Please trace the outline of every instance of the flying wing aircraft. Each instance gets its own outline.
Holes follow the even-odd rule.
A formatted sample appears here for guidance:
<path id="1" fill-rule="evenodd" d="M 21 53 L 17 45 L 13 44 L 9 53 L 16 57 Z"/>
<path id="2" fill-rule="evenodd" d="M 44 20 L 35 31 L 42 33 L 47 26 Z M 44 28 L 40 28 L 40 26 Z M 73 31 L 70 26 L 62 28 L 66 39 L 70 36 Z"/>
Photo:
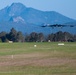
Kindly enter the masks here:
<path id="1" fill-rule="evenodd" d="M 61 27 L 59 28 L 66 27 L 74 27 L 76 25 L 64 25 L 58 24 L 50 25 L 52 24 L 47 24 L 45 25 L 40 26 L 43 27 L 50 27 L 54 28 L 55 27 Z"/>

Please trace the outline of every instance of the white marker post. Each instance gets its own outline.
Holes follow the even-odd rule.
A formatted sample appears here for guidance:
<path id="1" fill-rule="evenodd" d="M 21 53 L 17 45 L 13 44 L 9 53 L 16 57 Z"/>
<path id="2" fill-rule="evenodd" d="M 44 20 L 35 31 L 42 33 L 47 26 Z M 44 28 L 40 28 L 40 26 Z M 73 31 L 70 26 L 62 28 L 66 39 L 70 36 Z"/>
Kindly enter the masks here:
<path id="1" fill-rule="evenodd" d="M 34 45 L 34 47 L 37 47 L 37 45 Z"/>
<path id="2" fill-rule="evenodd" d="M 13 54 L 12 56 L 11 54 L 12 60 L 14 58 Z"/>
<path id="3" fill-rule="evenodd" d="M 63 46 L 65 44 L 63 43 L 58 43 L 59 46 Z"/>

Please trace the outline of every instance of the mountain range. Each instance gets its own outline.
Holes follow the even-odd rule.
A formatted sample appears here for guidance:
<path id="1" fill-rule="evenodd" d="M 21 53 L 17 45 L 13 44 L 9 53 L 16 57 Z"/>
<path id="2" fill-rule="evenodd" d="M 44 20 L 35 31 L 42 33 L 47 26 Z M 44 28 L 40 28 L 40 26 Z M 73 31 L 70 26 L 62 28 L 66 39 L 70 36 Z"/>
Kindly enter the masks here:
<path id="1" fill-rule="evenodd" d="M 42 33 L 46 34 L 50 33 L 50 29 L 52 30 L 52 28 L 42 28 L 41 27 L 42 24 L 64 24 L 75 23 L 76 25 L 76 20 L 72 19 L 61 14 L 57 12 L 53 11 L 43 11 L 39 10 L 29 7 L 27 7 L 21 3 L 13 3 L 9 6 L 5 7 L 5 8 L 0 10 L 0 31 L 8 31 L 6 32 L 10 31 L 10 30 L 12 27 L 16 29 L 18 31 L 22 31 L 24 33 L 39 32 L 44 32 Z M 63 27 L 63 31 L 67 30 L 65 29 L 67 28 L 64 29 Z M 55 29 L 54 31 L 56 31 Z"/>

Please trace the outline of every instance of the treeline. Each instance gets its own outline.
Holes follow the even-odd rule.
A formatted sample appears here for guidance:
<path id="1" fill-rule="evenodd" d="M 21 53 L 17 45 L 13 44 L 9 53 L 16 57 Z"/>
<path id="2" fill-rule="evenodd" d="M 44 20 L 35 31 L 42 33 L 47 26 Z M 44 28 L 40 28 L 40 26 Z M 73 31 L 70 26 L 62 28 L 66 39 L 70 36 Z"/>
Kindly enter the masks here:
<path id="1" fill-rule="evenodd" d="M 33 32 L 28 35 L 23 35 L 22 32 L 18 31 L 18 32 L 13 28 L 12 28 L 9 33 L 3 32 L 0 33 L 0 42 L 10 42 L 8 41 L 17 42 L 48 42 L 46 41 L 53 42 L 61 41 L 68 42 L 76 42 L 76 35 L 71 34 L 67 32 L 64 32 L 60 31 L 56 33 L 49 34 L 48 36 L 44 36 L 44 34 L 43 33 L 39 33 Z"/>

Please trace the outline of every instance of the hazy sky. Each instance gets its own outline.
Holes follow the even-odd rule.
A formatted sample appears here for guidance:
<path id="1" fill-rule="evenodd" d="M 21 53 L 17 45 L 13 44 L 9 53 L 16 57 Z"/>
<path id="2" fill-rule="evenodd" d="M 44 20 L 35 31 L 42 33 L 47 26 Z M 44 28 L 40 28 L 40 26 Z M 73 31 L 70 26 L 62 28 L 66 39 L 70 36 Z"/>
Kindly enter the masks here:
<path id="1" fill-rule="evenodd" d="M 1 9 L 9 5 L 10 5 L 14 2 L 15 3 L 16 2 L 20 2 L 27 6 L 28 7 L 33 7 L 33 8 L 45 11 L 56 11 L 66 16 L 71 18 L 76 19 L 76 0 L 0 0 L 0 9 Z"/>

